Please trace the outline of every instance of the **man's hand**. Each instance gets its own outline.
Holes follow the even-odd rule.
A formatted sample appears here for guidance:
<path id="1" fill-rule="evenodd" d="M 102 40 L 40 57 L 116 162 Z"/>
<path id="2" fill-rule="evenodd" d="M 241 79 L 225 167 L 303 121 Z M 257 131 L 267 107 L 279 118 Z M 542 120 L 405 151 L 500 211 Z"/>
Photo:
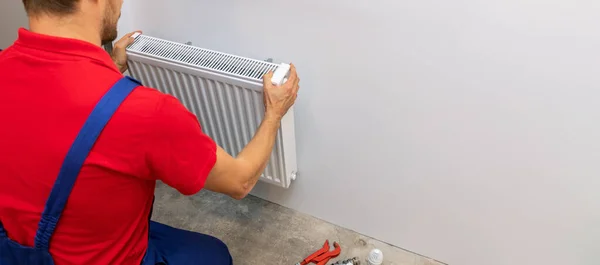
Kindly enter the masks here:
<path id="1" fill-rule="evenodd" d="M 126 47 L 131 44 L 135 39 L 131 36 L 137 32 L 141 33 L 141 31 L 135 31 L 130 33 L 129 33 L 124 36 L 114 44 L 111 56 L 113 61 L 119 69 L 121 73 L 124 73 L 128 68 L 127 62 Z"/>
<path id="2" fill-rule="evenodd" d="M 265 109 L 266 111 L 265 116 L 274 118 L 278 120 L 282 118 L 286 114 L 289 109 L 295 102 L 299 88 L 299 84 L 300 80 L 297 75 L 296 69 L 294 65 L 290 63 L 290 75 L 287 81 L 281 86 L 276 86 L 271 83 L 271 79 L 273 75 L 272 70 L 263 77 L 264 99 Z"/>

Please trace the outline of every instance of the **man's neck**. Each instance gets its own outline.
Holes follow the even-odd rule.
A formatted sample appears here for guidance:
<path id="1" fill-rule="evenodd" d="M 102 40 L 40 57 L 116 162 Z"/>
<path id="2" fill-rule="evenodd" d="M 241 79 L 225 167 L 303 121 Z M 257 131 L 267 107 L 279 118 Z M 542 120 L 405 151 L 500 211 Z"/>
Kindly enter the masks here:
<path id="1" fill-rule="evenodd" d="M 88 42 L 101 47 L 101 38 L 98 27 L 88 19 L 86 19 L 76 15 L 63 17 L 59 17 L 47 15 L 39 15 L 41 16 L 29 17 L 29 30 L 35 33 L 52 36 L 65 38 L 76 39 Z"/>

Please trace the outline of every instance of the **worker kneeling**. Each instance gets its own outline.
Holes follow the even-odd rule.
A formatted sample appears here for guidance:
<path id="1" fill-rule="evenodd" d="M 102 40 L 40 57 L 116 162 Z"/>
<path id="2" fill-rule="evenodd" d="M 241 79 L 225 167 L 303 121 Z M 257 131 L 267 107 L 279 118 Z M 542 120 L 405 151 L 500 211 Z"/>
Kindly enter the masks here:
<path id="1" fill-rule="evenodd" d="M 144 86 L 134 79 L 122 75 L 128 69 L 125 47 L 133 41 L 131 32 L 115 43 L 112 55 L 105 52 L 100 45 L 116 40 L 117 25 L 123 0 L 23 0 L 29 19 L 29 29 L 21 28 L 14 44 L 0 53 L 0 119 L 3 123 L 0 139 L 0 265 L 97 264 L 180 264 L 231 265 L 232 258 L 226 245 L 220 240 L 210 236 L 182 230 L 151 221 L 155 185 L 158 179 L 186 195 L 195 194 L 203 188 L 239 199 L 244 198 L 257 182 L 269 159 L 282 118 L 295 101 L 299 87 L 299 79 L 293 65 L 287 82 L 279 87 L 270 83 L 271 73 L 264 75 L 265 112 L 264 119 L 249 144 L 235 157 L 227 153 L 203 132 L 196 117 L 174 97 Z"/>

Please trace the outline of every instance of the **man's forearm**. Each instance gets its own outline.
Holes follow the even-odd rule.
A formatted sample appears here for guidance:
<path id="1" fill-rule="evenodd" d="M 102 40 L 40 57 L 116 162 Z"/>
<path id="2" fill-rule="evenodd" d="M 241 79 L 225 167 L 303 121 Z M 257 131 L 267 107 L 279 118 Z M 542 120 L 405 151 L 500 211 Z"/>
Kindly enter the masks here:
<path id="1" fill-rule="evenodd" d="M 238 155 L 237 158 L 245 163 L 249 170 L 254 174 L 244 176 L 248 179 L 243 180 L 245 190 L 250 190 L 256 183 L 265 169 L 271 155 L 280 125 L 281 119 L 275 116 L 272 116 L 267 114 L 261 123 L 253 138 Z"/>
<path id="2" fill-rule="evenodd" d="M 294 103 L 296 99 L 299 86 L 299 80 L 295 68 L 291 63 L 289 79 L 283 85 L 277 86 L 271 83 L 273 72 L 266 73 L 263 79 L 265 115 L 259 127 L 251 140 L 235 158 L 217 145 L 217 160 L 210 173 L 205 183 L 205 188 L 217 192 L 227 194 L 237 199 L 241 199 L 246 196 L 258 181 L 269 160 L 276 140 L 282 117 L 286 114 L 288 110 Z"/>

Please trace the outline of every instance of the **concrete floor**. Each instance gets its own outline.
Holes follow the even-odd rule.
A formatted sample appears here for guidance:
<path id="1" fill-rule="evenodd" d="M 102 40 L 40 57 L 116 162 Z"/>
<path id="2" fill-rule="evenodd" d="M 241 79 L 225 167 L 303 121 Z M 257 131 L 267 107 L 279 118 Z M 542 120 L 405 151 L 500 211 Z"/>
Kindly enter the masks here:
<path id="1" fill-rule="evenodd" d="M 375 247 L 381 249 L 384 254 L 384 265 L 440 265 L 441 263 L 387 244 L 334 225 L 318 219 L 251 196 L 241 201 L 237 201 L 222 195 L 204 191 L 194 196 L 182 196 L 178 192 L 159 182 L 157 188 L 153 220 L 183 229 L 195 231 L 211 235 L 223 240 L 229 247 L 236 265 L 294 265 L 315 251 L 321 248 L 327 238 L 332 244 L 334 240 L 340 244 L 342 251 L 339 258 L 343 259 L 359 257 L 363 262 L 371 249 Z"/>

